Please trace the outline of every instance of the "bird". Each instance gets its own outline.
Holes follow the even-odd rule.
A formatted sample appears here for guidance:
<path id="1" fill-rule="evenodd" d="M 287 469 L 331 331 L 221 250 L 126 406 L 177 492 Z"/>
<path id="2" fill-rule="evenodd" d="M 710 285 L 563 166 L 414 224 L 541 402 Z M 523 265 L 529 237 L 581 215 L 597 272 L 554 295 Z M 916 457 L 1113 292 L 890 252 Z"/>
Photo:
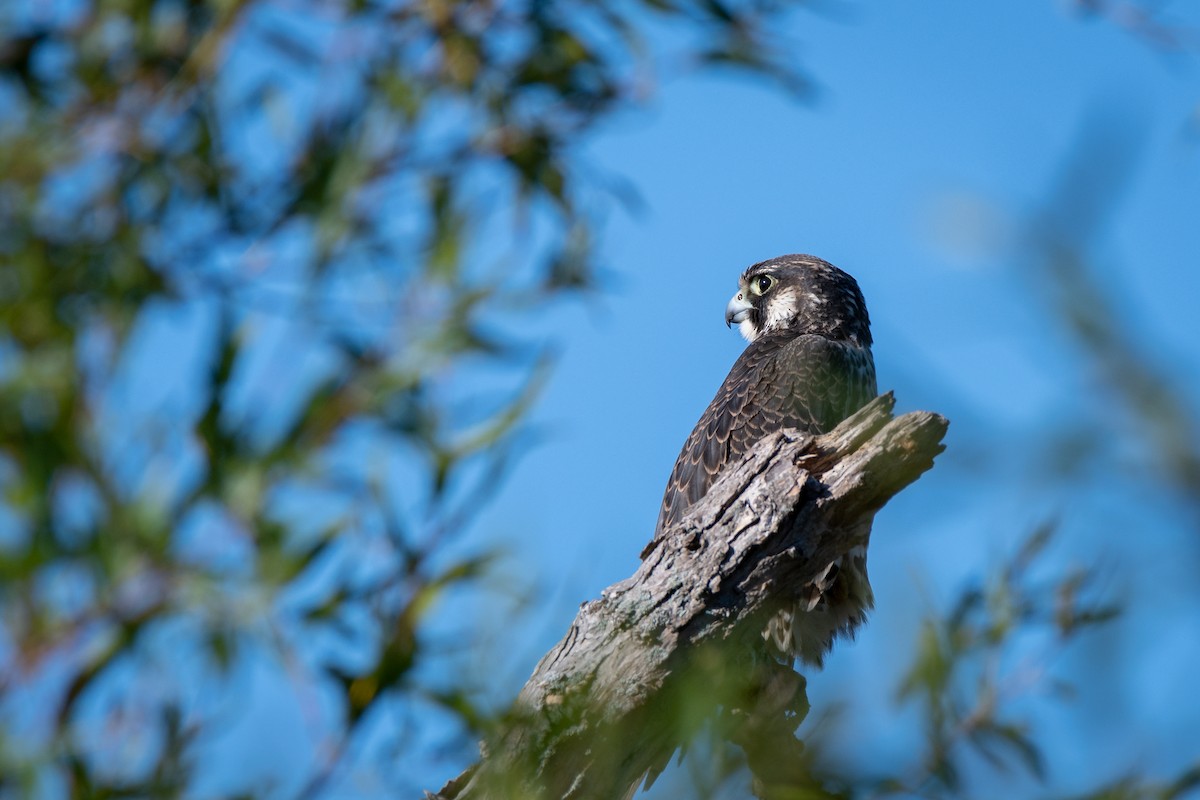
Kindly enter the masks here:
<path id="1" fill-rule="evenodd" d="M 645 560 L 669 529 L 709 490 L 725 468 L 736 466 L 762 438 L 788 427 L 812 434 L 826 433 L 877 395 L 869 316 L 861 290 L 852 276 L 824 260 L 807 254 L 790 254 L 753 264 L 740 275 L 737 292 L 724 309 L 727 326 L 736 324 L 748 343 L 681 448 L 665 490 L 653 539 L 641 555 Z M 867 520 L 854 539 L 861 543 L 823 568 L 811 585 L 795 588 L 795 598 L 784 598 L 782 609 L 769 621 L 762 635 L 782 658 L 794 659 L 819 668 L 838 635 L 852 636 L 874 603 L 866 567 L 866 548 L 871 522 Z"/>

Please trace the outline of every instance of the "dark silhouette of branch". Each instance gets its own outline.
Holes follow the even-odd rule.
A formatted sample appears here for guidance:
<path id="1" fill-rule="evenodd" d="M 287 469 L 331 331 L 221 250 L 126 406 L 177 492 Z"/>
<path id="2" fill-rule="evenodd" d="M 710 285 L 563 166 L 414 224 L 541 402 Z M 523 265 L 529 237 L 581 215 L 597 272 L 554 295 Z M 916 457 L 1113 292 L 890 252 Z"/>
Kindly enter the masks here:
<path id="1" fill-rule="evenodd" d="M 745 750 L 760 798 L 782 797 L 799 778 L 794 765 L 801 746 L 793 734 L 807 709 L 803 678 L 768 654 L 760 637 L 765 622 L 791 592 L 782 589 L 812 582 L 821 568 L 853 545 L 862 525 L 895 494 L 932 466 L 948 423 L 936 414 L 920 411 L 893 418 L 894 398 L 882 395 L 826 436 L 784 431 L 764 439 L 739 466 L 726 472 L 703 500 L 647 556 L 634 575 L 606 589 L 599 599 L 584 604 L 564 638 L 540 661 L 510 712 L 485 746 L 482 761 L 442 788 L 434 798 L 616 798 L 632 794 L 647 775 L 653 778 L 703 721 L 718 715 L 725 734 Z"/>

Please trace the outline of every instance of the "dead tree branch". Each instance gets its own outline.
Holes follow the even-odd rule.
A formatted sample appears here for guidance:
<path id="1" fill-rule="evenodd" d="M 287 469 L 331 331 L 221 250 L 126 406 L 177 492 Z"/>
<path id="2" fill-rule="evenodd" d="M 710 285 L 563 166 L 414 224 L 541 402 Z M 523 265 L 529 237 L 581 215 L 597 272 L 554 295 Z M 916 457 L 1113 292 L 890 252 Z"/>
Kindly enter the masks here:
<path id="1" fill-rule="evenodd" d="M 634 575 L 606 589 L 599 599 L 584 604 L 564 638 L 542 659 L 485 751 L 483 760 L 433 796 L 441 800 L 473 798 L 619 798 L 632 793 L 646 774 L 656 774 L 701 722 L 723 709 L 723 717 L 742 715 L 744 723 L 729 736 L 743 746 L 759 783 L 788 780 L 788 766 L 777 761 L 801 746 L 792 734 L 806 710 L 802 677 L 767 656 L 759 632 L 782 601 L 781 587 L 798 587 L 815 579 L 818 570 L 852 546 L 855 529 L 931 466 L 947 427 L 946 419 L 924 411 L 893 418 L 894 398 L 881 396 L 827 435 L 811 436 L 787 430 L 764 439 L 739 466 L 726 472 L 702 501 L 649 552 Z M 769 731 L 774 742 L 764 744 L 754 731 Z M 760 796 L 774 796 L 759 785 Z"/>

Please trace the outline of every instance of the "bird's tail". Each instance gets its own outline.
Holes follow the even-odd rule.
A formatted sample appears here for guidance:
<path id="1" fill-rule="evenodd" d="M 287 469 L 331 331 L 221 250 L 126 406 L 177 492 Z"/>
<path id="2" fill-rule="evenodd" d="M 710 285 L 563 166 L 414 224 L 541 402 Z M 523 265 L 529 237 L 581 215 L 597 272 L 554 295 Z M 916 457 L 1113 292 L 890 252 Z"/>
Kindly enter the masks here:
<path id="1" fill-rule="evenodd" d="M 857 628 L 865 621 L 867 613 L 873 606 L 874 599 L 867 573 L 865 542 L 829 564 L 817 579 L 804 587 L 791 605 L 780 610 L 767 625 L 762 635 L 784 656 L 797 658 L 809 665 L 819 668 L 838 636 L 852 638 Z"/>

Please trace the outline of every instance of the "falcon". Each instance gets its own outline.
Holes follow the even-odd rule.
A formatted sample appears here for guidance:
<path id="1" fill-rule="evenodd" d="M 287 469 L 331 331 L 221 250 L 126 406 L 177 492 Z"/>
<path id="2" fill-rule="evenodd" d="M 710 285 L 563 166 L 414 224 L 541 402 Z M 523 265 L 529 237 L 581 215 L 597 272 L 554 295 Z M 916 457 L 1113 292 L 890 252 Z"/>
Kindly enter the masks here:
<path id="1" fill-rule="evenodd" d="M 729 301 L 724 315 L 727 325 L 736 324 L 749 342 L 685 442 L 666 487 L 653 540 L 641 556 L 646 557 L 670 527 L 681 520 L 690 507 L 702 498 L 727 466 L 736 466 L 761 438 L 786 427 L 813 434 L 826 433 L 877 395 L 868 313 L 855 278 L 818 257 L 797 254 L 781 256 L 752 265 L 740 276 L 737 294 Z M 874 602 L 866 571 L 866 546 L 871 524 L 867 521 L 858 539 L 862 543 L 825 567 L 811 584 L 795 589 L 795 596 L 769 623 L 763 635 L 783 655 L 819 667 L 838 634 L 852 635 Z"/>

